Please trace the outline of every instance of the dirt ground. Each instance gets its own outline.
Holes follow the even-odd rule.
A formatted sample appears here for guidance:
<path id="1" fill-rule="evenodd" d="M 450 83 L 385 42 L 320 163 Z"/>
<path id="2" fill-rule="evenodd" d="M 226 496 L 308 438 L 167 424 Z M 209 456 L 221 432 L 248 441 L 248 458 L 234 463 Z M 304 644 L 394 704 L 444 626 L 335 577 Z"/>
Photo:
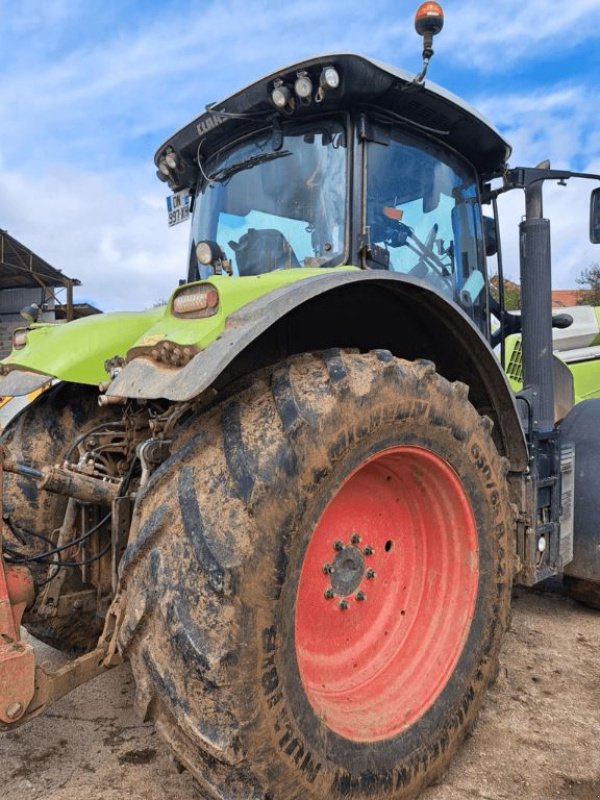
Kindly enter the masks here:
<path id="1" fill-rule="evenodd" d="M 468 739 L 443 781 L 425 792 L 422 800 L 514 800 L 598 800 L 600 791 L 600 613 L 585 609 L 565 597 L 555 583 L 544 591 L 515 591 L 513 625 L 507 636 L 498 683 L 490 692 L 473 735 Z M 0 796 L 5 800 L 125 800 L 202 800 L 187 772 L 178 773 L 153 728 L 137 720 L 133 707 L 133 681 L 126 664 L 71 693 L 44 715 L 22 728 L 0 736 Z"/>

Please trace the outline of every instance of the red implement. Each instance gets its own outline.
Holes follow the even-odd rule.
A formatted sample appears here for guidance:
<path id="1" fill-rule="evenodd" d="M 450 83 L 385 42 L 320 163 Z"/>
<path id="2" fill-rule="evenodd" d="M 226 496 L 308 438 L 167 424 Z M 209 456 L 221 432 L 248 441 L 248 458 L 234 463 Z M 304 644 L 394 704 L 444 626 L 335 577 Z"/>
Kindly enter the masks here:
<path id="1" fill-rule="evenodd" d="M 33 602 L 34 594 L 33 580 L 28 569 L 24 567 L 6 565 L 1 554 L 2 536 L 2 523 L 0 518 L 0 722 L 10 724 L 21 718 L 25 712 L 34 694 L 35 678 L 35 658 L 32 646 L 20 640 L 20 625 L 24 609 Z M 0 465 L 0 496 L 2 483 L 2 471 Z"/>

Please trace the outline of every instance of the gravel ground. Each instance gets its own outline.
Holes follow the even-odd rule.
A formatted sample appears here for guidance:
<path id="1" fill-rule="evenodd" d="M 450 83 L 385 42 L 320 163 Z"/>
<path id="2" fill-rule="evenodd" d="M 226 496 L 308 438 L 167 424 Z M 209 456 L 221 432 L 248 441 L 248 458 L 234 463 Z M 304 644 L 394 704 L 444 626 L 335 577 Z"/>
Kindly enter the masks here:
<path id="1" fill-rule="evenodd" d="M 488 696 L 477 726 L 441 783 L 424 792 L 422 800 L 514 800 L 600 800 L 600 614 L 569 601 L 555 584 L 544 591 L 515 591 L 512 628 L 506 637 L 499 680 Z M 179 773 L 151 725 L 141 723 L 133 710 L 133 680 L 126 664 L 63 697 L 48 713 L 17 730 L 0 735 L 0 779 L 2 800 L 124 800 L 202 800 L 187 772 Z M 48 658 L 48 648 L 43 648 L 43 658 Z"/>

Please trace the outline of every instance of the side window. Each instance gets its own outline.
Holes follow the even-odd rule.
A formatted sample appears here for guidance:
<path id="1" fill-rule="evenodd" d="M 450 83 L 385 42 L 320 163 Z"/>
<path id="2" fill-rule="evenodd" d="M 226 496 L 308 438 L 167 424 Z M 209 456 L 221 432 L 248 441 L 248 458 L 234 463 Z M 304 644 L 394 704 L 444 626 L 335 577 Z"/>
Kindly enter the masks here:
<path id="1" fill-rule="evenodd" d="M 471 169 L 454 155 L 435 143 L 393 130 L 387 143 L 368 142 L 367 150 L 366 218 L 371 241 L 388 252 L 389 269 L 428 281 L 439 291 L 457 302 L 482 326 L 485 294 L 483 239 L 475 176 Z"/>

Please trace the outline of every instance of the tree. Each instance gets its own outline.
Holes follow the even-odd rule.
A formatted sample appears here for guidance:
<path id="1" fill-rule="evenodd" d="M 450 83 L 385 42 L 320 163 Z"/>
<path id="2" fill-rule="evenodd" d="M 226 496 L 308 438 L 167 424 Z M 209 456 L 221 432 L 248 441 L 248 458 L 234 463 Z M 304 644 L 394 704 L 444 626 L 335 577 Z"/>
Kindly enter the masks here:
<path id="1" fill-rule="evenodd" d="M 577 301 L 577 305 L 585 305 L 600 306 L 600 263 L 596 263 L 583 270 L 576 279 L 576 283 L 584 288 L 578 292 Z"/>
<path id="2" fill-rule="evenodd" d="M 504 288 L 504 297 L 505 309 L 508 311 L 516 311 L 520 309 L 521 305 L 521 286 L 506 277 L 503 282 Z M 499 286 L 498 276 L 494 275 L 491 279 L 491 291 L 494 298 L 499 299 L 498 284 Z"/>

